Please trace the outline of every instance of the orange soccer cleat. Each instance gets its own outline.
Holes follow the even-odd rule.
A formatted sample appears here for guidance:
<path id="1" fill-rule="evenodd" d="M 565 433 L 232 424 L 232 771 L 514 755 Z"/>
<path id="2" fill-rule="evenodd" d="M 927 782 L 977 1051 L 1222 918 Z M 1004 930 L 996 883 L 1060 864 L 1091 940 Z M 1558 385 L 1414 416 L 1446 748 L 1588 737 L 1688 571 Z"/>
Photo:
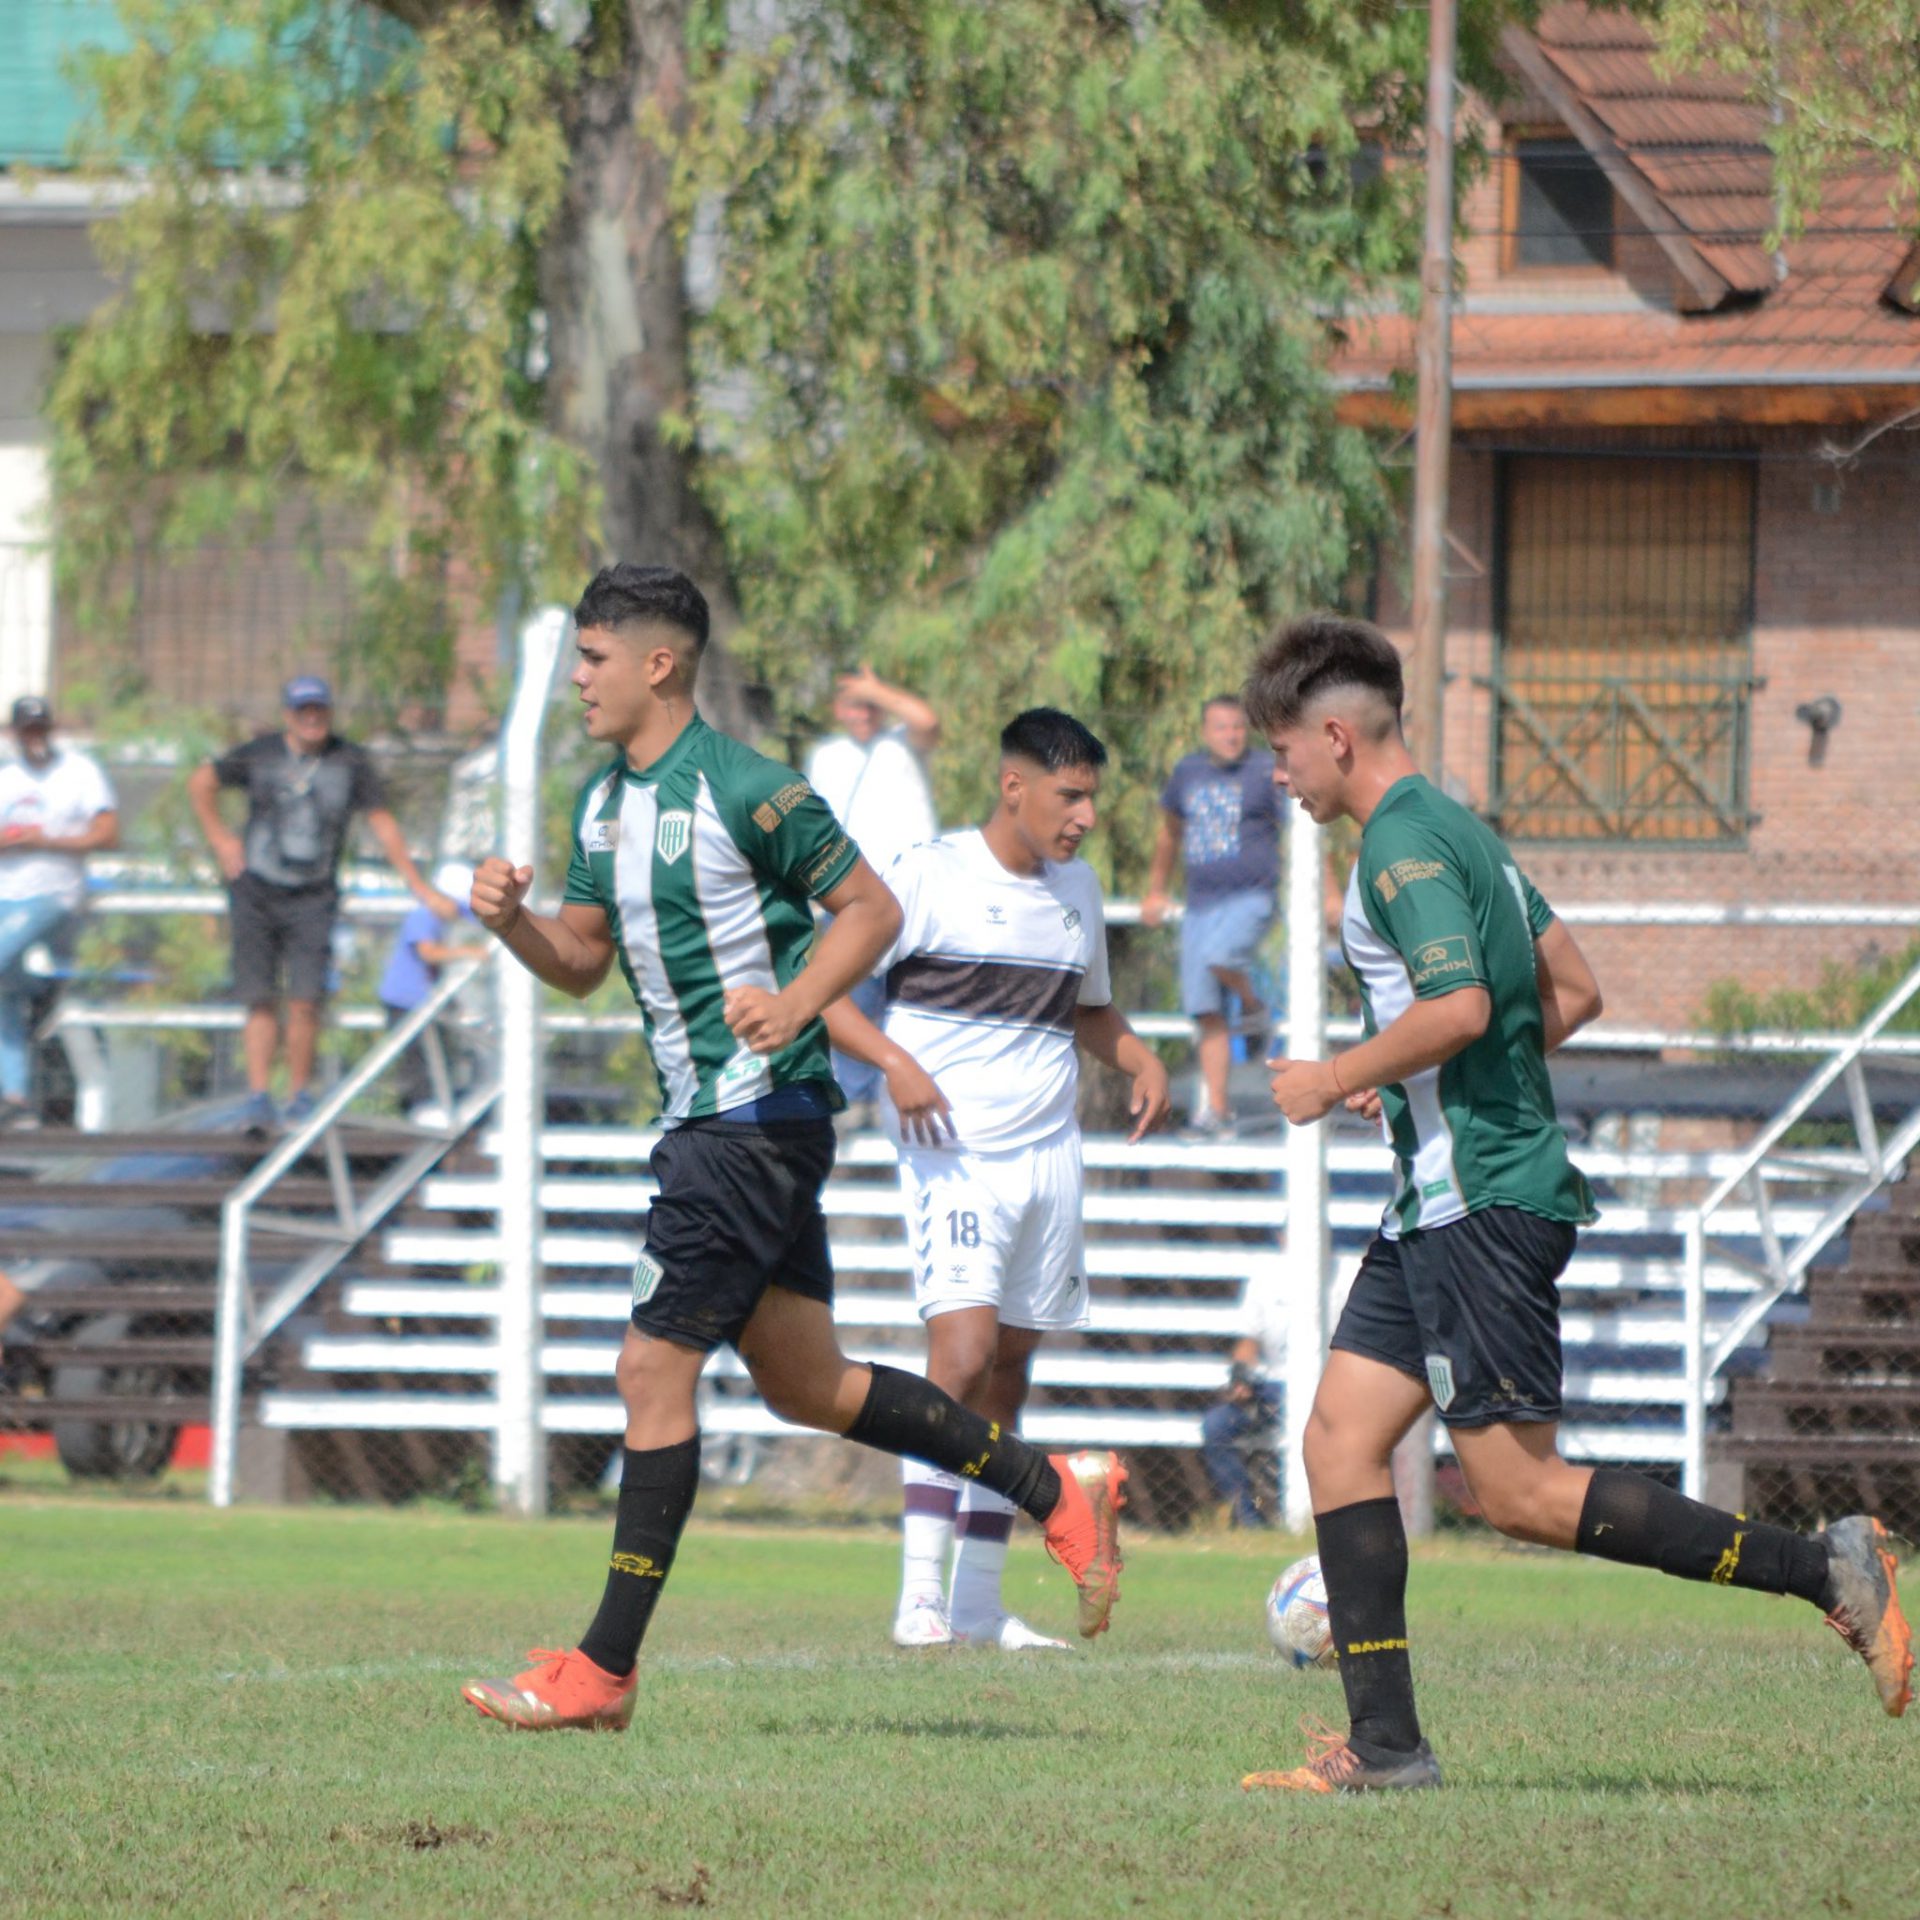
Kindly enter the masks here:
<path id="1" fill-rule="evenodd" d="M 623 1678 L 610 1674 L 578 1650 L 534 1649 L 528 1656 L 535 1664 L 510 1679 L 472 1679 L 462 1684 L 460 1696 L 484 1715 L 521 1730 L 589 1730 L 624 1731 L 632 1718 L 637 1698 L 637 1671 Z"/>
<path id="2" fill-rule="evenodd" d="M 1090 1639 L 1107 1630 L 1119 1593 L 1119 1579 L 1123 1564 L 1118 1545 L 1118 1510 L 1124 1505 L 1123 1486 L 1129 1475 L 1113 1452 L 1086 1452 L 1048 1457 L 1059 1478 L 1063 1495 L 1043 1526 L 1047 1552 L 1070 1573 L 1079 1590 L 1079 1632 Z"/>
<path id="3" fill-rule="evenodd" d="M 1300 1723 L 1312 1750 L 1306 1763 L 1292 1770 L 1255 1772 L 1242 1777 L 1242 1790 L 1275 1790 L 1326 1794 L 1435 1788 L 1442 1784 L 1441 1772 L 1430 1748 L 1424 1741 L 1415 1752 L 1378 1763 L 1366 1760 L 1349 1745 L 1346 1737 L 1317 1721 L 1308 1718 Z"/>
<path id="4" fill-rule="evenodd" d="M 1898 1602 L 1894 1554 L 1887 1548 L 1885 1527 L 1872 1516 L 1856 1515 L 1838 1521 L 1821 1536 L 1829 1552 L 1829 1581 L 1822 1603 L 1828 1622 L 1863 1659 L 1874 1679 L 1885 1713 L 1901 1717 L 1911 1699 L 1910 1678 L 1914 1664 L 1911 1630 Z"/>

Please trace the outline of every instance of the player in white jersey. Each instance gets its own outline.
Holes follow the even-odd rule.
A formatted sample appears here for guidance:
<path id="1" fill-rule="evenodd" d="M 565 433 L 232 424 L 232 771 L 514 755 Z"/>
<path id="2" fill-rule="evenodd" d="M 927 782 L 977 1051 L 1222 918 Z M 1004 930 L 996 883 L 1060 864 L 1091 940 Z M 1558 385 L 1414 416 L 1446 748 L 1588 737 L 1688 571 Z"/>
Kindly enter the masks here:
<path id="1" fill-rule="evenodd" d="M 1111 1003 L 1101 888 L 1076 849 L 1092 825 L 1105 746 L 1074 718 L 1041 707 L 1021 714 L 1003 730 L 999 804 L 984 828 L 952 833 L 899 854 L 885 876 L 903 908 L 903 928 L 876 968 L 887 989 L 882 1029 L 844 1000 L 826 1015 L 834 1045 L 886 1074 L 886 1119 L 898 1143 L 918 1309 L 929 1330 L 928 1378 L 1002 1428 L 1014 1427 L 1027 1395 L 1033 1355 L 1045 1333 L 1085 1324 L 1088 1292 L 1082 1244 L 1081 1144 L 1076 1112 L 1079 1049 L 1131 1076 L 1132 1139 L 1163 1123 L 1169 1109 L 1167 1070 Z M 905 1468 L 905 1574 L 892 1637 L 902 1646 L 935 1646 L 957 1641 L 1011 1648 L 1065 1648 L 1007 1613 L 1000 1590 L 1014 1507 L 978 1482 L 915 1463 Z M 950 1600 L 947 1553 L 957 1538 Z"/>

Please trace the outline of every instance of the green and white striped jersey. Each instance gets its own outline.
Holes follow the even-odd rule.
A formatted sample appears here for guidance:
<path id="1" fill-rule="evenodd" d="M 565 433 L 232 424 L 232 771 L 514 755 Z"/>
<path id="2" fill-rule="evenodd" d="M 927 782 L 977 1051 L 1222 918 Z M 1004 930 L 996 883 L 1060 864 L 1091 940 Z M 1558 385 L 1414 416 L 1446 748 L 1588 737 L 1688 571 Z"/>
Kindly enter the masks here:
<path id="1" fill-rule="evenodd" d="M 735 1040 L 722 1017 L 725 992 L 747 984 L 778 992 L 803 968 L 815 937 L 810 901 L 836 887 L 852 870 L 860 854 L 823 801 L 801 777 L 695 717 L 659 760 L 637 772 L 622 759 L 590 780 L 577 800 L 565 900 L 604 909 L 627 983 L 640 1010 L 670 1121 L 723 1112 L 800 1081 L 821 1082 L 835 1107 L 845 1104 L 832 1077 L 824 1023 L 816 1019 L 788 1048 L 760 1057 Z"/>
<path id="2" fill-rule="evenodd" d="M 1587 1183 L 1569 1160 L 1547 1070 L 1533 941 L 1552 923 L 1552 911 L 1513 861 L 1505 844 L 1479 819 L 1416 773 L 1390 786 L 1365 826 L 1342 918 L 1342 948 L 1361 989 L 1366 1036 L 1386 1028 L 1419 998 L 1435 998 L 1470 985 L 1485 989 L 1491 1000 L 1490 1024 L 1480 1037 L 1440 1067 L 1379 1090 L 1400 1179 L 1382 1225 L 1387 1237 L 1447 1224 L 1488 1206 L 1505 1205 L 1576 1225 L 1597 1217 Z"/>

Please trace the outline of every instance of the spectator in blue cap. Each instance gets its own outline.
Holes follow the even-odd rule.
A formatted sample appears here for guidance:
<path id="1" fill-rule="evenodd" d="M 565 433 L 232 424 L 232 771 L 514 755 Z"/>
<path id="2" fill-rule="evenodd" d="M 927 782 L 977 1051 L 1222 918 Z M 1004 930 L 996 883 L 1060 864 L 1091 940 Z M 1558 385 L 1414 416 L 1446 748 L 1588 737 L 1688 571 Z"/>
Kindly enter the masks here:
<path id="1" fill-rule="evenodd" d="M 206 839 L 229 885 L 234 991 L 247 1008 L 243 1047 L 250 1095 L 242 1122 L 250 1132 L 267 1133 L 280 1121 L 270 1092 L 284 994 L 288 1099 L 284 1120 L 296 1126 L 312 1112 L 310 1089 L 338 902 L 336 871 L 354 817 L 360 813 L 390 862 L 419 901 L 447 919 L 459 909 L 421 877 L 366 750 L 334 733 L 332 692 L 324 678 L 302 674 L 285 683 L 283 730 L 261 735 L 195 770 L 188 782 L 189 795 Z M 243 831 L 236 834 L 222 816 L 218 795 L 223 787 L 245 791 L 249 810 Z"/>

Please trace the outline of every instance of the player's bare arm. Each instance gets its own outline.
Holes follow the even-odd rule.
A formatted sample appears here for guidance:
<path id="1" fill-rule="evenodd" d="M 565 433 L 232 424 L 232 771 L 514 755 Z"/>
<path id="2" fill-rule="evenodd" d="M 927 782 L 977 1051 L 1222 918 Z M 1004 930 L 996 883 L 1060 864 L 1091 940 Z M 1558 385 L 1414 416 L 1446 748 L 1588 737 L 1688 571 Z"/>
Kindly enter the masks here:
<path id="1" fill-rule="evenodd" d="M 1601 990 L 1593 972 L 1569 930 L 1556 917 L 1535 941 L 1536 976 L 1543 1018 L 1545 1051 L 1552 1053 L 1572 1035 L 1598 1017 L 1603 1008 Z"/>
<path id="2" fill-rule="evenodd" d="M 1365 1090 L 1399 1083 L 1450 1060 L 1485 1033 L 1491 1016 L 1491 1000 L 1484 987 L 1464 986 L 1450 993 L 1416 1002 L 1377 1035 L 1356 1048 L 1326 1061 L 1271 1060 L 1273 1099 L 1291 1124 L 1307 1124 L 1322 1118 L 1336 1106 Z"/>
<path id="3" fill-rule="evenodd" d="M 524 902 L 533 877 L 532 866 L 517 866 L 500 856 L 488 856 L 476 869 L 469 902 L 475 918 L 525 967 L 543 981 L 577 998 L 584 998 L 602 984 L 616 952 L 606 913 L 598 905 L 565 902 L 557 915 L 543 915 L 528 908 Z"/>
<path id="4" fill-rule="evenodd" d="M 734 988 L 725 995 L 724 1008 L 728 1028 L 756 1054 L 772 1054 L 787 1046 L 831 1005 L 867 976 L 897 934 L 901 923 L 900 904 L 864 858 L 819 902 L 834 918 L 816 942 L 805 966 L 778 994 L 751 985 Z"/>
<path id="5" fill-rule="evenodd" d="M 1134 1123 L 1128 1137 L 1130 1145 L 1165 1124 L 1171 1109 L 1168 1072 L 1163 1062 L 1132 1030 L 1124 1015 L 1111 1003 L 1098 1007 L 1079 1006 L 1075 1013 L 1075 1036 L 1078 1047 L 1099 1061 L 1129 1075 L 1132 1083 L 1128 1108 Z"/>
<path id="6" fill-rule="evenodd" d="M 1160 812 L 1155 844 L 1152 852 L 1148 877 L 1142 900 L 1142 921 L 1148 928 L 1156 928 L 1164 922 L 1170 905 L 1167 891 L 1180 846 L 1180 824 L 1177 816 L 1163 808 Z"/>
<path id="7" fill-rule="evenodd" d="M 823 1015 L 831 1044 L 845 1055 L 878 1069 L 886 1076 L 889 1097 L 899 1115 L 903 1137 L 910 1142 L 939 1147 L 955 1137 L 950 1106 L 934 1080 L 906 1050 L 893 1042 L 848 998 L 830 1004 Z"/>

